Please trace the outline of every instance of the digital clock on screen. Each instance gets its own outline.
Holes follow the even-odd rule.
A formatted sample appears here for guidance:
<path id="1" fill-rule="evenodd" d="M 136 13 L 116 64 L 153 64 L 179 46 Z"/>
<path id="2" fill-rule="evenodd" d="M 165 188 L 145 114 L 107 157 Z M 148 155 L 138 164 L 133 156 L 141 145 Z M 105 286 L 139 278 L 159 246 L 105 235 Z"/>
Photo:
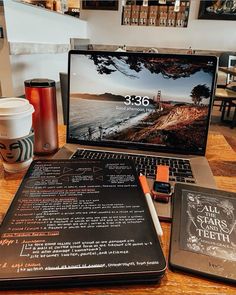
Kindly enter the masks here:
<path id="1" fill-rule="evenodd" d="M 125 98 L 124 104 L 128 106 L 132 105 L 139 106 L 145 106 L 145 107 L 149 105 L 150 101 L 149 102 L 149 97 L 147 96 L 134 96 L 126 95 Z"/>

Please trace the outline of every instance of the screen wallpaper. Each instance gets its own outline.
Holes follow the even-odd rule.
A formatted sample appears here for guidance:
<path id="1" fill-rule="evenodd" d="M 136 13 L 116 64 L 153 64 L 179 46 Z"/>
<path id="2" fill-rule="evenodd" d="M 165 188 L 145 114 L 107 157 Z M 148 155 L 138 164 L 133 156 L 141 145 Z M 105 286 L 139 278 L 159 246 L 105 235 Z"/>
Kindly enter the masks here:
<path id="1" fill-rule="evenodd" d="M 69 125 L 68 133 L 71 140 L 87 141 L 104 144 L 112 144 L 116 145 L 126 143 L 138 145 L 142 148 L 149 147 L 159 147 L 163 150 L 187 150 L 198 153 L 204 150 L 208 125 L 209 110 L 215 73 L 215 66 L 209 57 L 209 61 L 198 59 L 192 61 L 180 56 L 169 56 L 122 55 L 106 55 L 101 53 L 93 54 L 71 54 L 70 75 L 70 92 Z"/>

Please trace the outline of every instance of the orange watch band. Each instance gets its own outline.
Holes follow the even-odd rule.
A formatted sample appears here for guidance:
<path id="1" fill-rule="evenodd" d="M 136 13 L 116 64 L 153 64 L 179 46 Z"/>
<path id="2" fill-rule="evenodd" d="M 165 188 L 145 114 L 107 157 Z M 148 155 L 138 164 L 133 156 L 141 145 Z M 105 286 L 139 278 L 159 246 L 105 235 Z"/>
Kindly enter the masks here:
<path id="1" fill-rule="evenodd" d="M 169 180 L 169 166 L 163 165 L 157 165 L 156 168 L 156 181 L 163 182 L 168 182 Z"/>

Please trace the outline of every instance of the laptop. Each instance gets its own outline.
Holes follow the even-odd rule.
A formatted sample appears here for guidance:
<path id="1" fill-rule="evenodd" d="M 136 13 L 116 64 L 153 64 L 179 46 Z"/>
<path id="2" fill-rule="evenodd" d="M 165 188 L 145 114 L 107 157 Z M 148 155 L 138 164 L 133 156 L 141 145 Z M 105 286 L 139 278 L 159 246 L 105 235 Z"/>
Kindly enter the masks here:
<path id="1" fill-rule="evenodd" d="M 69 54 L 68 73 L 69 78 L 68 83 L 67 144 L 56 154 L 55 158 L 70 158 L 74 159 L 83 158 L 127 158 L 135 161 L 137 172 L 147 176 L 151 188 L 154 182 L 156 165 L 168 165 L 170 169 L 170 181 L 173 185 L 177 182 L 188 183 L 212 188 L 216 187 L 212 172 L 205 156 L 209 124 L 216 79 L 217 58 L 213 56 L 187 55 L 148 53 L 128 52 L 85 51 L 71 50 Z M 171 200 L 167 203 L 155 202 L 156 209 L 161 219 L 167 220 L 171 219 Z"/>

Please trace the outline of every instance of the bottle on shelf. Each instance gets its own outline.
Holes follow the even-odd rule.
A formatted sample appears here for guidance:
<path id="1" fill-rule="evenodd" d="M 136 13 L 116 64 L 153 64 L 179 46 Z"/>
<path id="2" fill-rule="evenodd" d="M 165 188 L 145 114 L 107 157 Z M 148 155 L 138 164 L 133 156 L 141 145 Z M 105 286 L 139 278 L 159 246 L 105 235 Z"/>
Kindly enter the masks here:
<path id="1" fill-rule="evenodd" d="M 53 3 L 52 7 L 53 11 L 57 11 L 57 1 L 55 0 L 53 0 Z"/>
<path id="2" fill-rule="evenodd" d="M 193 54 L 193 50 L 192 50 L 191 46 L 190 46 L 187 52 L 187 54 Z"/>

